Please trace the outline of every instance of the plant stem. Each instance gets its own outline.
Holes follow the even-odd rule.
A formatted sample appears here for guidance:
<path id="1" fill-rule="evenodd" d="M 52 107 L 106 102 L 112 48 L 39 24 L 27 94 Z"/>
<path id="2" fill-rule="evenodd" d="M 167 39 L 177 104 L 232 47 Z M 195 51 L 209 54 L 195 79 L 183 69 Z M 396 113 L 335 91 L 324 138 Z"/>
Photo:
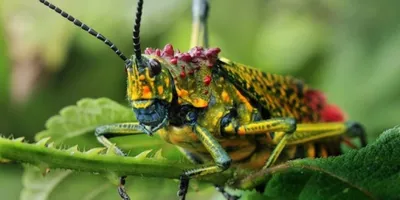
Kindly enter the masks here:
<path id="1" fill-rule="evenodd" d="M 41 167 L 44 171 L 46 168 L 55 169 L 68 169 L 76 171 L 82 171 L 107 174 L 111 172 L 120 175 L 128 175 L 148 177 L 154 177 L 174 179 L 178 179 L 184 170 L 187 170 L 196 167 L 192 164 L 182 162 L 172 161 L 165 159 L 134 157 L 125 157 L 107 154 L 101 154 L 67 150 L 63 150 L 47 147 L 44 145 L 23 143 L 19 141 L 0 138 L 0 158 L 7 159 L 19 162 L 32 164 Z M 231 177 L 233 172 L 229 171 L 200 178 L 201 180 L 218 184 L 224 183 Z"/>

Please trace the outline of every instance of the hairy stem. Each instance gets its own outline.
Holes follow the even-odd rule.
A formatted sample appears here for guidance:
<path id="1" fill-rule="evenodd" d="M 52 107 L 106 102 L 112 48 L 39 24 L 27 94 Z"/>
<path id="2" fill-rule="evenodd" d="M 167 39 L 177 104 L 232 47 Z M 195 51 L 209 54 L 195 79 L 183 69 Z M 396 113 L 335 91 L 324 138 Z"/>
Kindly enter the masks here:
<path id="1" fill-rule="evenodd" d="M 23 163 L 33 164 L 42 168 L 58 169 L 68 169 L 76 171 L 82 171 L 107 174 L 111 172 L 120 175 L 128 175 L 148 177 L 154 177 L 174 179 L 178 179 L 184 170 L 192 169 L 194 165 L 182 162 L 170 161 L 166 159 L 148 158 L 139 155 L 135 157 L 123 157 L 111 154 L 99 154 L 98 152 L 91 150 L 85 152 L 81 152 L 73 149 L 63 150 L 48 147 L 44 144 L 30 144 L 15 140 L 0 138 L 0 158 L 7 159 Z M 232 172 L 228 171 L 227 172 L 201 178 L 201 180 L 217 184 L 224 183 L 232 176 Z"/>

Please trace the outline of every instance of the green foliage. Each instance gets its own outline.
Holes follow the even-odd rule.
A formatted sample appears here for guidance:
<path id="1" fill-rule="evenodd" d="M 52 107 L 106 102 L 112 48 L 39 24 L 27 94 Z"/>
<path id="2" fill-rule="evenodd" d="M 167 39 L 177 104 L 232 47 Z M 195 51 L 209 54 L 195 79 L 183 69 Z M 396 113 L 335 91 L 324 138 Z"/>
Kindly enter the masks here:
<path id="1" fill-rule="evenodd" d="M 348 119 L 358 121 L 366 126 L 370 142 L 374 141 L 382 131 L 397 124 L 400 115 L 399 74 L 399 32 L 398 20 L 400 15 L 398 11 L 399 1 L 391 0 L 384 1 L 368 0 L 338 1 L 334 0 L 320 1 L 311 0 L 299 1 L 286 0 L 278 1 L 255 0 L 244 3 L 240 0 L 212 0 L 211 5 L 209 24 L 211 46 L 221 48 L 223 56 L 270 72 L 288 74 L 303 79 L 315 88 L 321 89 L 332 103 L 339 105 L 348 115 Z M 0 2 L 0 134 L 22 136 L 32 139 L 34 134 L 43 129 L 43 122 L 66 105 L 74 104 L 77 100 L 86 97 L 96 98 L 104 96 L 120 102 L 125 102 L 125 90 L 126 84 L 123 69 L 123 64 L 105 45 L 73 26 L 50 10 L 46 10 L 38 1 L 13 0 Z M 135 1 L 128 0 L 118 1 L 107 0 L 99 4 L 96 0 L 78 1 L 51 0 L 56 4 L 108 37 L 128 55 L 132 52 L 131 33 Z M 162 48 L 167 42 L 175 45 L 184 52 L 189 46 L 191 23 L 189 1 L 172 1 L 146 0 L 141 35 L 143 47 Z M 20 63 L 27 64 L 25 58 L 36 57 L 33 61 L 39 63 L 35 73 L 40 74 L 29 90 L 32 94 L 24 98 L 22 104 L 17 103 L 13 97 L 15 86 L 26 81 L 24 74 L 15 73 L 15 66 Z M 164 156 L 180 159 L 176 153 L 169 153 L 169 148 L 157 139 L 139 136 L 134 138 L 124 138 L 112 140 L 134 155 L 144 150 L 164 148 Z M 0 192 L 3 199 L 16 199 L 20 185 L 21 170 L 13 167 L 1 166 Z M 164 195 L 168 199 L 174 199 L 176 183 L 162 185 L 144 180 L 129 179 L 127 184 L 134 184 L 136 188 L 129 189 L 135 194 L 150 190 L 152 194 L 145 197 L 158 199 Z M 87 133 L 74 137 L 66 136 L 67 140 L 58 142 L 69 147 L 76 144 L 87 149 L 98 146 L 90 127 Z M 49 196 L 67 199 L 69 189 L 78 191 L 83 187 L 78 180 L 71 178 L 72 182 L 62 181 Z M 89 179 L 94 177 L 89 174 L 70 174 L 67 178 L 72 177 Z M 110 196 L 104 195 L 104 199 L 115 199 L 114 186 L 110 186 Z"/>
<path id="2" fill-rule="evenodd" d="M 76 106 L 70 106 L 65 108 L 60 111 L 60 114 L 52 117 L 45 123 L 46 130 L 39 132 L 35 137 L 36 141 L 50 136 L 56 144 L 63 142 L 69 138 L 78 137 L 90 132 L 93 133 L 96 127 L 103 125 L 114 123 L 136 121 L 130 109 L 110 100 L 105 98 L 95 100 L 91 99 L 83 99 L 78 102 Z"/>
<path id="3" fill-rule="evenodd" d="M 386 131 L 380 136 L 376 142 L 360 150 L 353 150 L 341 156 L 321 159 L 304 159 L 291 161 L 256 174 L 250 177 L 255 179 L 273 174 L 272 178 L 268 183 L 265 189 L 264 197 L 275 199 L 370 199 L 399 199 L 400 181 L 400 142 L 400 126 Z M 252 198 L 257 196 L 255 193 L 245 194 Z"/>
<path id="4" fill-rule="evenodd" d="M 77 106 L 71 106 L 62 110 L 58 116 L 50 118 L 46 125 L 48 129 L 40 133 L 37 138 L 43 138 L 35 144 L 27 144 L 18 139 L 11 140 L 0 138 L 0 156 L 4 158 L 31 164 L 25 166 L 25 172 L 23 178 L 24 189 L 20 199 L 99 199 L 116 198 L 115 185 L 116 181 L 112 182 L 102 177 L 106 175 L 128 175 L 163 178 L 162 180 L 154 179 L 128 179 L 128 190 L 134 198 L 154 198 L 153 194 L 148 196 L 152 186 L 162 186 L 166 191 L 162 194 L 175 198 L 176 183 L 164 179 L 178 178 L 182 170 L 193 168 L 192 164 L 162 157 L 160 152 L 145 151 L 134 157 L 123 157 L 115 155 L 111 148 L 105 152 L 100 148 L 90 149 L 83 152 L 78 150 L 76 146 L 62 150 L 56 148 L 54 143 L 43 136 L 54 136 L 59 144 L 68 137 L 87 135 L 88 130 L 93 130 L 94 124 L 100 125 L 123 121 L 131 119 L 128 109 L 108 99 L 102 98 L 96 100 L 86 99 L 79 101 Z M 256 173 L 242 179 L 248 173 L 233 168 L 224 173 L 206 177 L 203 181 L 217 183 L 229 180 L 234 172 L 239 180 L 235 181 L 232 186 L 248 188 L 249 184 L 262 182 L 269 179 L 264 194 L 248 191 L 242 191 L 243 199 L 381 199 L 395 199 L 400 198 L 397 193 L 400 189 L 398 183 L 400 179 L 400 145 L 400 126 L 384 132 L 377 141 L 360 150 L 352 150 L 343 155 L 336 157 L 313 159 L 305 159 L 290 161 Z M 65 169 L 71 169 L 80 173 L 56 170 L 60 168 Z M 45 173 L 47 168 L 52 169 L 44 178 L 41 173 Z M 98 176 L 82 172 L 100 173 L 102 176 Z M 76 190 L 73 194 L 67 191 Z M 111 114 L 105 115 L 106 110 Z"/>
<path id="5" fill-rule="evenodd" d="M 54 145 L 74 145 L 78 144 L 86 149 L 95 147 L 99 145 L 93 133 L 96 126 L 121 122 L 131 122 L 135 120 L 132 110 L 106 98 L 92 99 L 87 98 L 79 101 L 76 105 L 63 108 L 58 115 L 51 117 L 46 123 L 46 130 L 40 132 L 36 135 L 35 139 L 45 141 L 47 137 L 51 137 L 51 141 L 55 143 Z M 54 168 L 54 165 L 47 163 L 39 167 L 25 166 L 25 171 L 23 177 L 23 182 L 24 188 L 21 194 L 21 200 L 30 199 L 112 199 L 117 198 L 116 189 L 116 181 L 111 182 L 103 175 L 113 175 L 108 173 L 98 176 L 86 173 L 71 173 L 71 171 L 51 170 L 52 171 L 43 178 L 42 174 L 47 167 Z M 144 179 L 128 178 L 127 187 L 131 194 L 131 198 L 140 199 L 154 198 L 156 195 L 149 193 L 147 189 L 155 186 L 164 188 L 160 191 L 165 191 L 159 196 L 175 197 L 176 183 L 171 180 L 152 178 Z M 174 149 L 173 149 L 158 139 L 144 135 L 131 138 L 127 137 L 114 140 L 123 148 L 132 155 L 150 148 L 153 149 L 164 147 L 163 154 L 174 158 Z M 72 147 L 75 157 L 72 156 L 66 165 L 58 165 L 57 168 L 75 169 L 77 171 L 82 171 L 83 169 L 76 165 L 80 160 L 75 158 L 81 154 Z M 161 151 L 146 151 L 136 156 L 140 165 L 146 163 L 144 158 L 150 156 L 155 156 L 158 160 L 163 161 L 160 156 Z M 47 153 L 39 160 L 44 161 L 48 158 L 53 158 L 58 156 L 45 150 L 57 150 L 55 149 L 43 149 L 37 148 L 39 154 Z M 134 163 L 129 163 L 125 168 L 135 171 L 138 169 Z M 143 166 L 150 171 L 158 171 L 162 173 L 159 169 L 155 169 L 150 166 Z M 96 148 L 89 157 L 89 161 L 95 158 Z M 153 166 L 157 163 L 153 161 L 150 161 Z M 107 165 L 104 163 L 100 166 L 103 168 Z M 117 168 L 121 169 L 121 163 L 119 163 Z M 93 169 L 86 171 L 93 172 L 97 171 Z M 74 163 L 75 168 L 68 165 Z M 175 170 L 178 175 L 181 170 Z M 77 191 L 70 194 L 70 190 Z M 172 170 L 167 164 L 167 169 Z M 139 170 L 143 177 L 143 171 Z M 104 168 L 111 171 L 109 167 Z M 163 173 L 165 174 L 172 175 L 171 173 Z M 55 161 L 51 159 L 47 162 Z M 208 195 L 203 193 L 199 195 Z"/>

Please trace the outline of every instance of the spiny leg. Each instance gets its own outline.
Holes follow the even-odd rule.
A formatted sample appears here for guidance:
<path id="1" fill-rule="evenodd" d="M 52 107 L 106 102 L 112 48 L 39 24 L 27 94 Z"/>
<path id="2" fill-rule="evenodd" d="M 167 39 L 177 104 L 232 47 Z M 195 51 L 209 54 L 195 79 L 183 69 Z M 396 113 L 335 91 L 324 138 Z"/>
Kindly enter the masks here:
<path id="1" fill-rule="evenodd" d="M 96 135 L 98 141 L 103 145 L 108 148 L 110 148 L 114 147 L 115 153 L 122 156 L 126 156 L 126 154 L 119 148 L 115 146 L 113 146 L 113 143 L 108 139 L 115 137 L 116 137 L 145 134 L 142 130 L 141 126 L 137 123 L 117 123 L 119 124 L 114 124 L 101 126 L 95 129 L 95 137 Z M 120 183 L 118 187 L 118 192 L 121 198 L 125 200 L 130 200 L 130 198 L 126 191 L 124 186 L 126 181 L 125 182 L 126 176 L 122 176 L 121 178 L 120 176 Z"/>
<path id="2" fill-rule="evenodd" d="M 271 138 L 271 142 L 276 145 L 273 151 L 265 164 L 264 168 L 266 168 L 274 164 L 274 163 L 286 145 L 288 136 L 296 130 L 296 123 L 295 119 L 291 118 L 276 118 L 272 119 L 254 122 L 244 125 L 239 125 L 235 120 L 231 119 L 229 123 L 223 128 L 223 134 L 245 135 L 262 134 L 269 134 L 269 138 Z"/>
<path id="3" fill-rule="evenodd" d="M 192 28 L 191 43 L 190 47 L 201 46 L 205 47 L 206 49 L 208 46 L 208 28 L 207 23 L 209 8 L 209 4 L 208 0 L 193 0 L 192 7 Z M 232 195 L 225 191 L 224 187 L 216 185 L 214 185 L 217 190 L 217 191 L 221 192 L 224 197 L 228 200 L 232 200 L 239 199 L 240 197 L 233 195 Z M 191 160 L 190 158 L 187 159 Z"/>
<path id="4" fill-rule="evenodd" d="M 178 147 L 179 150 L 191 163 L 199 165 L 204 163 L 203 162 L 202 159 L 192 153 L 187 151 L 184 149 L 180 147 Z M 228 192 L 227 192 L 223 186 L 218 185 L 214 185 L 214 186 L 218 192 L 219 192 L 224 196 L 226 200 L 236 200 L 240 199 L 240 196 L 232 195 Z"/>
<path id="5" fill-rule="evenodd" d="M 324 138 L 338 136 L 345 136 L 353 138 L 355 137 L 359 138 L 362 147 L 366 146 L 366 136 L 365 131 L 362 125 L 356 122 L 349 121 L 345 122 L 341 122 L 321 123 L 297 124 L 297 128 L 294 134 L 291 135 L 288 139 L 288 145 L 295 145 L 297 144 L 315 141 Z"/>
<path id="6" fill-rule="evenodd" d="M 192 29 L 191 42 L 190 47 L 201 46 L 208 48 L 208 35 L 207 20 L 208 16 L 209 6 L 208 0 L 193 0 L 192 5 Z"/>
<path id="7" fill-rule="evenodd" d="M 353 122 L 336 122 L 334 123 L 329 123 L 297 124 L 297 128 L 296 128 L 294 133 L 290 134 L 286 134 L 282 137 L 285 138 L 286 137 L 285 145 L 293 145 L 302 144 L 310 142 L 317 141 L 325 138 L 342 136 L 344 135 L 352 137 L 359 137 L 362 144 L 366 144 L 363 138 L 365 138 L 365 134 L 364 130 L 360 124 Z M 288 125 L 288 123 L 281 119 L 279 123 L 270 124 L 275 119 L 271 119 L 237 127 L 232 130 L 232 124 L 226 126 L 224 130 L 229 131 L 226 133 L 233 134 L 256 134 L 265 133 L 278 128 L 276 127 L 284 127 Z M 268 177 L 264 177 L 263 179 L 257 180 L 257 182 L 252 181 L 245 181 L 240 183 L 239 187 L 245 189 L 255 188 L 258 185 L 268 180 Z M 274 164 L 274 162 L 279 155 L 280 151 L 276 151 L 277 147 L 273 152 L 265 165 L 262 170 L 264 170 Z M 277 143 L 276 138 L 272 137 L 273 139 L 270 143 L 279 145 L 282 140 Z M 248 178 L 243 179 L 248 180 Z"/>
<path id="8" fill-rule="evenodd" d="M 180 198 L 180 200 L 184 200 L 187 192 L 189 183 L 189 179 L 195 177 L 221 172 L 229 168 L 231 163 L 231 159 L 227 153 L 210 132 L 204 128 L 194 123 L 193 128 L 194 132 L 207 150 L 210 154 L 216 164 L 217 165 L 206 166 L 193 169 L 184 172 L 180 177 L 180 181 L 178 195 Z"/>

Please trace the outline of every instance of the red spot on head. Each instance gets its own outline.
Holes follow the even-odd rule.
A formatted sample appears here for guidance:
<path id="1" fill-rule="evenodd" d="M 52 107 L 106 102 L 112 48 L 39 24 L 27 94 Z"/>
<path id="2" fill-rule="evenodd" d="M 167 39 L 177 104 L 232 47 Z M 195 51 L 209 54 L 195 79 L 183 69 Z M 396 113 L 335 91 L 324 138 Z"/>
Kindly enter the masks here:
<path id="1" fill-rule="evenodd" d="M 182 78 L 185 78 L 186 76 L 186 74 L 183 70 L 180 74 L 181 79 Z"/>
<path id="2" fill-rule="evenodd" d="M 180 54 L 180 59 L 185 62 L 190 62 L 192 59 L 191 55 L 188 53 L 182 53 L 184 54 Z"/>
<path id="3" fill-rule="evenodd" d="M 156 49 L 155 52 L 155 53 L 157 56 L 161 56 L 161 50 L 160 49 Z"/>
<path id="4" fill-rule="evenodd" d="M 173 47 L 171 44 L 167 44 L 164 48 L 161 55 L 163 56 L 167 56 L 170 57 L 174 56 L 174 52 Z"/>
<path id="5" fill-rule="evenodd" d="M 193 58 L 195 57 L 199 58 L 204 57 L 204 52 L 202 47 L 196 47 L 192 48 L 189 52 L 190 54 Z"/>
<path id="6" fill-rule="evenodd" d="M 212 76 L 209 75 L 205 76 L 203 80 L 204 84 L 208 86 L 211 82 L 211 77 Z"/>
<path id="7" fill-rule="evenodd" d="M 171 64 L 176 65 L 177 63 L 177 59 L 176 58 L 172 58 L 170 61 Z"/>
<path id="8" fill-rule="evenodd" d="M 202 51 L 195 51 L 194 54 L 195 57 L 202 57 L 203 53 Z"/>
<path id="9" fill-rule="evenodd" d="M 144 54 L 150 55 L 155 52 L 154 51 L 152 48 L 146 48 L 144 52 L 146 53 Z"/>
<path id="10" fill-rule="evenodd" d="M 205 54 L 207 57 L 217 57 L 220 51 L 221 51 L 220 48 L 211 48 L 207 50 Z"/>

